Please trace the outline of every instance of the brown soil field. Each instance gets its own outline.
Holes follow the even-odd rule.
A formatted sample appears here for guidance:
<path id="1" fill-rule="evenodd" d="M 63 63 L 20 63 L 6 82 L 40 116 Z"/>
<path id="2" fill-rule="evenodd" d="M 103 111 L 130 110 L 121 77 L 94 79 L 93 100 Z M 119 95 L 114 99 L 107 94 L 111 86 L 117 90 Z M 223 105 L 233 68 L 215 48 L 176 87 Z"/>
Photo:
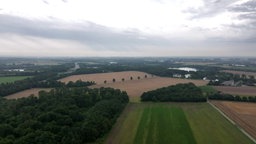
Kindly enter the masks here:
<path id="1" fill-rule="evenodd" d="M 252 76 L 256 77 L 256 72 L 249 72 L 241 71 L 227 70 L 223 70 L 222 72 L 230 73 L 234 74 L 243 75 L 243 74 L 247 76 L 247 77 Z"/>
<path id="2" fill-rule="evenodd" d="M 211 103 L 215 105 L 217 107 L 223 112 L 231 119 L 240 127 L 242 128 L 248 133 L 255 139 L 256 139 L 256 103 L 252 103 L 236 102 L 218 101 L 211 101 Z"/>
<path id="3" fill-rule="evenodd" d="M 97 84 L 104 84 L 105 79 L 107 82 L 108 83 L 113 83 L 113 79 L 117 80 L 115 81 L 117 82 L 121 82 L 124 77 L 125 81 L 130 81 L 130 77 L 133 77 L 133 80 L 137 80 L 139 76 L 141 79 L 145 79 L 145 75 L 147 75 L 147 78 L 152 78 L 152 76 L 153 75 L 142 72 L 136 71 L 127 71 L 123 72 L 119 72 L 103 73 L 89 74 L 75 75 L 63 78 L 59 80 L 59 81 L 67 83 L 70 81 L 74 81 L 74 82 L 78 80 L 87 81 L 93 81 Z"/>
<path id="4" fill-rule="evenodd" d="M 50 88 L 34 88 L 32 89 L 25 90 L 14 94 L 12 94 L 3 98 L 10 99 L 16 99 L 26 97 L 28 97 L 33 94 L 33 95 L 38 96 L 39 91 L 43 91 L 41 90 L 47 91 L 47 92 L 51 90 Z"/>
<path id="5" fill-rule="evenodd" d="M 91 88 L 108 87 L 117 88 L 115 89 L 120 89 L 127 92 L 132 102 L 133 100 L 137 101 L 142 94 L 144 92 L 157 89 L 158 88 L 166 87 L 167 86 L 174 85 L 180 83 L 187 83 L 191 82 L 199 86 L 206 85 L 207 83 L 206 81 L 200 80 L 181 79 L 173 78 L 155 77 L 151 78 L 136 80 L 130 80 L 122 82 L 109 83 L 105 84 L 100 84 L 91 86 Z"/>
<path id="6" fill-rule="evenodd" d="M 249 96 L 256 96 L 256 87 L 246 86 L 238 87 L 222 86 L 214 86 L 214 87 L 217 91 L 221 91 L 221 92 L 234 95 Z"/>
<path id="7" fill-rule="evenodd" d="M 127 71 L 123 72 L 103 73 L 94 74 L 92 74 L 74 75 L 59 80 L 66 83 L 70 81 L 75 81 L 79 80 L 86 81 L 93 81 L 97 84 L 89 87 L 91 88 L 110 87 L 118 89 L 120 89 L 127 92 L 129 96 L 131 101 L 138 101 L 143 92 L 153 90 L 171 85 L 174 85 L 180 83 L 187 83 L 191 82 L 199 86 L 208 84 L 207 83 L 207 81 L 199 80 L 182 79 L 172 78 L 168 78 L 155 76 L 147 73 L 135 71 Z M 5 98 L 10 99 L 14 99 L 23 97 L 27 97 L 32 94 L 36 95 L 37 97 L 39 91 L 42 90 L 50 91 L 50 89 L 43 89 L 39 88 L 41 89 L 31 89 L 16 93 L 5 97 Z M 112 82 L 113 78 L 117 81 L 116 82 Z M 105 85 L 104 81 L 106 80 L 108 81 Z M 133 77 L 133 80 L 130 80 L 130 77 Z M 123 77 L 126 80 L 122 81 Z M 147 78 L 145 78 L 145 75 L 147 75 Z M 137 79 L 139 75 L 140 79 Z"/>

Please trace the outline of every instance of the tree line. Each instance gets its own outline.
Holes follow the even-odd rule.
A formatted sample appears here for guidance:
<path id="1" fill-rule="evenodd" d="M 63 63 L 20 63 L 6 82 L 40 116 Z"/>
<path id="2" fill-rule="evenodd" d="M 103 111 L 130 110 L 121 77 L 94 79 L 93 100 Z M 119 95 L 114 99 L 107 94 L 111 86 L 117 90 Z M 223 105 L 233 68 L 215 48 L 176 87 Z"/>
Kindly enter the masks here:
<path id="1" fill-rule="evenodd" d="M 220 92 L 216 92 L 218 93 L 215 93 L 211 95 L 208 96 L 208 99 L 213 100 L 224 100 L 231 101 L 246 102 L 256 102 L 256 96 L 247 96 L 249 97 L 243 96 L 234 96 L 230 94 L 224 94 Z"/>
<path id="2" fill-rule="evenodd" d="M 57 80 L 64 77 L 68 76 L 68 74 L 66 74 L 60 75 L 59 73 L 67 70 L 74 65 L 68 64 L 62 64 L 64 65 L 60 65 L 49 67 L 46 68 L 41 70 L 41 72 L 37 72 L 33 77 L 27 78 L 23 80 L 19 80 L 11 83 L 4 83 L 0 84 L 0 97 L 6 96 L 17 92 L 32 88 L 43 88 L 56 87 L 60 87 L 64 86 L 71 87 L 88 86 L 94 83 L 92 82 L 86 82 L 78 81 L 74 83 L 71 82 L 66 85 L 65 84 L 58 81 Z"/>
<path id="3" fill-rule="evenodd" d="M 141 101 L 153 101 L 158 102 L 156 101 L 165 102 L 171 101 L 176 102 L 205 102 L 206 100 L 206 98 L 200 88 L 199 88 L 192 83 L 188 83 L 186 84 L 178 84 L 173 86 L 163 87 L 165 88 L 160 88 L 156 90 L 145 92 L 143 93 L 141 97 Z"/>
<path id="4" fill-rule="evenodd" d="M 129 100 L 126 92 L 109 88 L 91 89 L 85 88 L 58 88 L 49 92 L 43 91 L 39 92 L 39 97 L 32 96 L 15 100 L 7 100 L 0 97 L 0 144 L 31 144 L 35 143 L 40 144 L 82 144 L 92 142 L 105 135 L 111 128 Z"/>

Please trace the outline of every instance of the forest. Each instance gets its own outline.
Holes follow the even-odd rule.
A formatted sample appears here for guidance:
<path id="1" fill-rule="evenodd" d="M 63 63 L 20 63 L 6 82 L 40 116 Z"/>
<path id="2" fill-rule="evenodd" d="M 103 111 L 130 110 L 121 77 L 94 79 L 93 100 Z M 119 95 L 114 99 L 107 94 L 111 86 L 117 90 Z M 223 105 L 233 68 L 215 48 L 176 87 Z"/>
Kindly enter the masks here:
<path id="1" fill-rule="evenodd" d="M 192 83 L 188 83 L 186 84 L 179 84 L 172 86 L 161 88 L 152 91 L 144 92 L 141 97 L 141 101 L 150 101 L 159 102 L 157 101 L 164 102 L 171 102 L 169 101 L 176 102 L 205 102 L 206 100 L 206 98 L 200 88 L 199 88 Z"/>
<path id="2" fill-rule="evenodd" d="M 0 143 L 3 144 L 74 144 L 82 144 L 95 141 L 97 139 L 103 136 L 109 131 L 119 115 L 127 104 L 129 99 L 126 93 L 121 91 L 110 88 L 91 89 L 85 88 L 58 88 L 49 92 L 41 91 L 38 97 L 31 96 L 27 98 L 23 98 L 15 100 L 7 100 L 0 97 Z"/>

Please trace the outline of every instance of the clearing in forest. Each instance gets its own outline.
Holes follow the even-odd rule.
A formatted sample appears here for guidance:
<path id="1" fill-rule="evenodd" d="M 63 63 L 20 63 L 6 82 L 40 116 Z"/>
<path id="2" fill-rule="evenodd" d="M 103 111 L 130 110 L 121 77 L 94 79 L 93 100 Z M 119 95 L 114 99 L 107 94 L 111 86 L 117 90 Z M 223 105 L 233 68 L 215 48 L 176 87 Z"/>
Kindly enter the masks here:
<path id="1" fill-rule="evenodd" d="M 0 85 L 2 83 L 6 83 L 15 82 L 16 81 L 25 79 L 31 77 L 29 76 L 8 76 L 4 77 L 0 77 Z"/>

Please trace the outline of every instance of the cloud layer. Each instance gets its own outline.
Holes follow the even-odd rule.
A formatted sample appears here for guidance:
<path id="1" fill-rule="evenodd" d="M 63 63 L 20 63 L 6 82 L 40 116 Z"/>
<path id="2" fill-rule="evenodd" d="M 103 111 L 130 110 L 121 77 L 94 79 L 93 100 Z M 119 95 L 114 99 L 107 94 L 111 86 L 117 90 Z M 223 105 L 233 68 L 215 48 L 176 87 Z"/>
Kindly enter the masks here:
<path id="1" fill-rule="evenodd" d="M 3 56 L 104 56 L 255 56 L 256 52 L 256 0 L 237 1 L 231 0 L 215 0 L 211 1 L 207 0 L 197 0 L 193 3 L 182 1 L 161 1 L 155 0 L 139 2 L 133 1 L 129 2 L 123 1 L 131 11 L 123 10 L 124 5 L 114 0 L 109 1 L 103 11 L 111 8 L 119 10 L 122 15 L 118 15 L 111 12 L 103 12 L 88 14 L 88 12 L 95 12 L 95 10 L 81 11 L 80 7 L 69 1 L 49 1 L 45 0 L 32 3 L 35 9 L 22 10 L 18 9 L 16 12 L 13 4 L 0 2 L 0 55 Z M 54 8 L 60 11 L 56 13 L 36 11 L 37 6 L 46 7 L 43 10 Z M 71 12 L 70 13 L 63 11 L 63 7 L 76 11 L 80 11 L 87 14 L 78 16 Z M 87 3 L 93 8 L 97 9 L 97 3 Z M 138 4 L 132 13 L 132 4 Z M 115 19 L 117 18 L 128 22 L 125 24 Z M 114 7 L 113 2 L 120 4 Z M 34 10 L 35 14 L 28 14 Z M 175 7 L 183 5 L 180 9 Z M 142 4 L 144 4 L 145 10 L 144 12 Z M 85 2 L 80 1 L 84 6 Z M 26 7 L 21 4 L 21 8 Z M 174 8 L 169 11 L 168 8 Z M 64 15 L 59 14 L 62 11 Z M 66 17 L 65 14 L 71 14 Z M 136 19 L 131 18 L 136 16 Z"/>

